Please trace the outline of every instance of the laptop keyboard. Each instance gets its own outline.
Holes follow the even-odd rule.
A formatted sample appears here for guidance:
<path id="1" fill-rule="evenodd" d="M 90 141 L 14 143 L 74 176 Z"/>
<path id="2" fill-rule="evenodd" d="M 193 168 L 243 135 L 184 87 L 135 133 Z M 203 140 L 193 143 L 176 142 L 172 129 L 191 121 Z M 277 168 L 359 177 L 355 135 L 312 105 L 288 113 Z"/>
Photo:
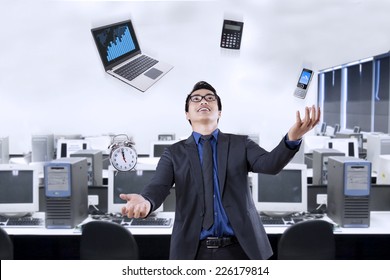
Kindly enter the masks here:
<path id="1" fill-rule="evenodd" d="M 117 74 L 131 81 L 132 80 L 138 76 L 157 63 L 158 63 L 158 61 L 145 55 L 143 55 L 133 60 L 119 68 L 114 71 Z"/>

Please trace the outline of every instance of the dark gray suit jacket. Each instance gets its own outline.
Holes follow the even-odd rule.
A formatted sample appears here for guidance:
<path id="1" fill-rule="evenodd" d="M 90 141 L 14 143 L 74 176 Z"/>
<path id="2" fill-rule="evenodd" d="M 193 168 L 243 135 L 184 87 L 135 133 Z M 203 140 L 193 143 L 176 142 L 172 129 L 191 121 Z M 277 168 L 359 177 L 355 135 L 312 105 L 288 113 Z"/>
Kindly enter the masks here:
<path id="1" fill-rule="evenodd" d="M 284 139 L 269 153 L 246 136 L 225 134 L 220 131 L 218 137 L 217 149 L 218 165 L 218 175 L 221 191 L 223 205 L 232 227 L 241 246 L 251 259 L 267 259 L 273 254 L 265 231 L 253 202 L 252 195 L 247 183 L 248 172 L 276 174 L 287 164 L 299 149 L 291 150 L 286 145 Z M 204 212 L 204 201 L 201 165 L 198 154 L 197 146 L 192 135 L 187 139 L 176 143 L 166 149 L 157 166 L 156 174 L 149 185 L 145 187 L 142 195 L 152 202 L 152 211 L 159 207 L 169 193 L 171 188 L 175 183 L 176 201 L 175 220 L 171 240 L 170 259 L 194 259 L 197 251 Z"/>

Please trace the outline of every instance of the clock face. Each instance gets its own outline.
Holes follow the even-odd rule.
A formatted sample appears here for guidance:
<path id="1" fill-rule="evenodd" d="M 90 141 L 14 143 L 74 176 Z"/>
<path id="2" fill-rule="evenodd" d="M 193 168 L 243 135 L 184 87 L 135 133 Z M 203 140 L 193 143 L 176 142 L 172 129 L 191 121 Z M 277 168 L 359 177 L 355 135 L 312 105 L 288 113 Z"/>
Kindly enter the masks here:
<path id="1" fill-rule="evenodd" d="M 110 158 L 111 163 L 113 167 L 120 171 L 128 171 L 132 170 L 135 166 L 137 162 L 137 155 L 134 149 L 130 147 L 122 146 L 120 146 L 112 151 Z"/>

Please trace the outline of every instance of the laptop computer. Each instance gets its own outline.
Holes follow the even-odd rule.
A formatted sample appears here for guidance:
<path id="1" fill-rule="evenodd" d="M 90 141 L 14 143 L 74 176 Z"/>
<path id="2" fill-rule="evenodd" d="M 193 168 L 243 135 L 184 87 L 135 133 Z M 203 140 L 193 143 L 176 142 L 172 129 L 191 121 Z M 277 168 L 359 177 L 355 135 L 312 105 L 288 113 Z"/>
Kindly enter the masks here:
<path id="1" fill-rule="evenodd" d="M 142 53 L 131 20 L 124 21 L 91 29 L 92 34 L 103 64 L 104 68 L 107 73 L 132 86 L 143 92 L 149 88 L 168 72 L 173 68 L 173 66 L 146 55 Z"/>

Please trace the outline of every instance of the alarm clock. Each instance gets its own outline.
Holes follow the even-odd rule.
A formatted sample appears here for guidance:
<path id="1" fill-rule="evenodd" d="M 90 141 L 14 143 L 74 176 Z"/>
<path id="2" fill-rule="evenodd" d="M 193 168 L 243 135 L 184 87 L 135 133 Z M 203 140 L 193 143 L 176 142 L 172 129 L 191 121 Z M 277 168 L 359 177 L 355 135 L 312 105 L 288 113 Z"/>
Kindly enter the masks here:
<path id="1" fill-rule="evenodd" d="M 119 136 L 123 136 L 123 134 L 113 136 L 113 143 L 109 146 L 110 152 L 109 159 L 111 164 L 116 170 L 121 171 L 130 171 L 136 166 L 137 162 L 137 153 L 134 147 L 134 142 L 129 139 L 127 135 L 125 140 L 114 140 Z"/>

